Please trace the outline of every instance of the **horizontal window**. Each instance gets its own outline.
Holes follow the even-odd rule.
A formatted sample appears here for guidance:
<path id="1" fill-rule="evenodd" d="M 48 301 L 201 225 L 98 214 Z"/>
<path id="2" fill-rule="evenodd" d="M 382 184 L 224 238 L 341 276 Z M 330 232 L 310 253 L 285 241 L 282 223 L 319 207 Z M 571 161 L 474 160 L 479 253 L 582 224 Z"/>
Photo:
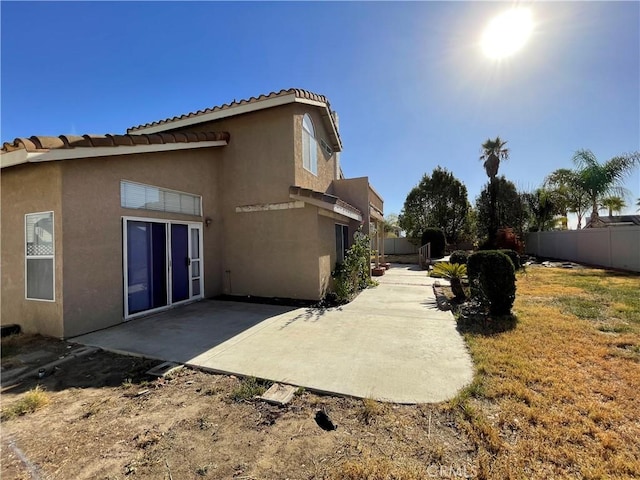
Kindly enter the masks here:
<path id="1" fill-rule="evenodd" d="M 183 214 L 197 216 L 201 216 L 201 196 L 181 192 L 127 181 L 121 181 L 121 204 L 122 208 L 140 209 Z"/>

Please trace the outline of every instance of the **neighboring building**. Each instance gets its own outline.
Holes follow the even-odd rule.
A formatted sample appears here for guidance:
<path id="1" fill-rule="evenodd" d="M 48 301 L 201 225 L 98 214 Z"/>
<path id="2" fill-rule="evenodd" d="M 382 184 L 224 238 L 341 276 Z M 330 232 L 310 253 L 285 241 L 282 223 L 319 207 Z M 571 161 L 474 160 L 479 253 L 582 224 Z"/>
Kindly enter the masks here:
<path id="1" fill-rule="evenodd" d="M 24 331 L 65 338 L 115 325 L 123 321 L 188 302 L 221 294 L 320 300 L 331 287 L 331 273 L 359 226 L 367 233 L 383 220 L 383 201 L 364 178 L 344 179 L 338 158 L 342 147 L 336 116 L 325 97 L 302 90 L 290 89 L 131 128 L 126 135 L 41 137 L 21 138 L 3 145 L 1 154 L 2 246 L 2 324 L 20 323 Z"/>
<path id="2" fill-rule="evenodd" d="M 592 220 L 591 218 L 587 218 L 587 222 L 584 228 L 595 228 L 610 227 L 629 226 L 640 225 L 640 215 L 624 215 L 620 216 L 598 216 Z"/>

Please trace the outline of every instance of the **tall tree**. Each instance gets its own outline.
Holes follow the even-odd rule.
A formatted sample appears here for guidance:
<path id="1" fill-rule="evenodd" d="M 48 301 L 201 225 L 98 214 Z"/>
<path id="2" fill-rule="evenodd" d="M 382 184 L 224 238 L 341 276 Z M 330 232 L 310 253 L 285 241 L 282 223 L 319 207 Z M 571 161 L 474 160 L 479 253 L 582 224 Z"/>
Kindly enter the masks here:
<path id="1" fill-rule="evenodd" d="M 577 228 L 581 230 L 582 224 L 582 219 L 590 205 L 588 194 L 583 189 L 580 184 L 578 175 L 574 170 L 564 168 L 553 171 L 545 180 L 544 187 L 555 191 L 555 195 L 563 212 L 563 216 L 567 217 L 569 212 L 577 214 Z"/>
<path id="2" fill-rule="evenodd" d="M 608 209 L 608 215 L 613 216 L 614 211 L 619 213 L 627 206 L 623 198 L 619 196 L 610 196 L 602 199 L 601 204 L 602 208 Z"/>
<path id="3" fill-rule="evenodd" d="M 498 174 L 500 162 L 509 159 L 509 151 L 505 146 L 507 142 L 502 140 L 499 136 L 494 139 L 487 139 L 482 145 L 480 160 L 483 161 L 483 166 L 487 175 L 490 179 L 489 188 L 489 193 L 490 199 L 488 217 L 488 240 L 490 244 L 494 243 L 498 226 L 497 209 L 496 199 L 498 194 L 497 189 L 499 186 L 495 180 Z"/>
<path id="4" fill-rule="evenodd" d="M 400 236 L 401 228 L 399 225 L 399 219 L 398 215 L 394 213 L 390 213 L 385 216 L 383 222 L 383 226 L 386 238 L 395 238 Z"/>
<path id="5" fill-rule="evenodd" d="M 556 215 L 563 213 L 564 206 L 561 198 L 556 191 L 543 188 L 537 188 L 534 192 L 520 194 L 531 214 L 531 224 L 528 229 L 531 231 L 543 231 L 555 228 L 558 222 L 555 218 Z"/>
<path id="6" fill-rule="evenodd" d="M 418 238 L 426 227 L 438 227 L 443 229 L 448 242 L 456 243 L 465 227 L 468 217 L 469 203 L 467 197 L 467 190 L 464 184 L 454 177 L 452 173 L 438 166 L 433 171 L 431 176 L 425 174 L 418 185 L 410 191 L 405 201 L 403 209 L 400 215 L 399 224 L 409 237 Z"/>
<path id="7" fill-rule="evenodd" d="M 497 193 L 494 206 L 496 213 L 496 229 L 499 227 L 510 227 L 520 234 L 524 231 L 528 224 L 529 218 L 529 213 L 522 197 L 517 191 L 515 185 L 503 176 L 494 178 L 494 186 Z M 482 220 L 489 218 L 491 206 L 491 194 L 492 186 L 490 181 L 485 186 L 476 200 L 476 209 L 478 216 L 478 222 L 477 226 L 479 235 L 489 237 L 489 223 Z"/>
<path id="8" fill-rule="evenodd" d="M 601 198 L 607 195 L 612 195 L 625 196 L 625 191 L 621 184 L 622 180 L 631 173 L 634 168 L 640 164 L 640 152 L 634 152 L 614 157 L 603 163 L 599 163 L 594 154 L 589 150 L 579 150 L 574 154 L 573 161 L 577 168 L 576 173 L 578 177 L 578 184 L 588 195 L 592 209 L 591 219 L 598 219 L 599 202 Z"/>

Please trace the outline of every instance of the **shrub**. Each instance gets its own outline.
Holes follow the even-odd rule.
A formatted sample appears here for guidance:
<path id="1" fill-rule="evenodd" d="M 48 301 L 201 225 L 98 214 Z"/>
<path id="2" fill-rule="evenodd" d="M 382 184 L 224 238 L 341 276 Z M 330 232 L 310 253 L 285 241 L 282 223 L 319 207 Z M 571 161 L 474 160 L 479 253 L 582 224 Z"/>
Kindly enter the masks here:
<path id="1" fill-rule="evenodd" d="M 50 401 L 49 396 L 39 385 L 28 391 L 22 398 L 5 409 L 3 409 L 1 416 L 2 420 L 7 420 L 17 416 L 21 416 L 35 411 L 47 405 Z"/>
<path id="2" fill-rule="evenodd" d="M 450 282 L 451 289 L 457 300 L 462 300 L 466 297 L 461 281 L 462 278 L 467 275 L 467 266 L 463 264 L 444 262 L 440 262 L 435 265 L 431 274 L 431 276 L 448 279 Z"/>
<path id="3" fill-rule="evenodd" d="M 452 252 L 450 256 L 450 263 L 465 265 L 467 264 L 468 256 L 470 255 L 465 251 L 461 250 L 457 250 L 453 252 Z"/>
<path id="4" fill-rule="evenodd" d="M 524 252 L 524 245 L 512 228 L 500 228 L 497 232 L 495 240 L 495 248 L 500 249 L 508 249 L 513 250 L 519 254 Z"/>
<path id="5" fill-rule="evenodd" d="M 475 252 L 469 257 L 467 266 L 472 296 L 476 299 L 489 304 L 489 310 L 492 315 L 506 315 L 510 313 L 515 297 L 516 287 L 515 268 L 510 258 L 500 251 L 492 250 Z"/>
<path id="6" fill-rule="evenodd" d="M 335 270 L 332 275 L 334 279 L 334 283 L 333 290 L 340 303 L 347 303 L 360 290 L 367 288 L 370 282 L 370 261 L 371 263 L 370 241 L 368 236 L 364 234 L 360 228 L 354 235 L 354 241 L 345 254 L 345 258 L 343 263 L 338 263 Z"/>
<path id="7" fill-rule="evenodd" d="M 430 242 L 431 246 L 431 256 L 434 258 L 442 258 L 445 254 L 446 240 L 445 235 L 443 230 L 439 228 L 426 228 L 422 235 L 421 242 L 421 246 L 422 246 Z"/>
<path id="8" fill-rule="evenodd" d="M 519 255 L 516 251 L 509 249 L 500 249 L 498 251 L 508 256 L 512 262 L 516 271 L 520 269 L 521 268 L 521 264 Z"/>

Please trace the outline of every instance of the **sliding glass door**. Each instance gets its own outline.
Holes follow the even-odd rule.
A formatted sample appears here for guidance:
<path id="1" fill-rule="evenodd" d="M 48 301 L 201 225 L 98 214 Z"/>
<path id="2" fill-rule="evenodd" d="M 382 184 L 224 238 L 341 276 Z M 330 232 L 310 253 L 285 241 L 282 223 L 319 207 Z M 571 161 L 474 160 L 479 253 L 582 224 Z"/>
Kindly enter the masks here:
<path id="1" fill-rule="evenodd" d="M 123 228 L 125 299 L 125 319 L 146 312 L 163 309 L 171 305 L 196 299 L 202 297 L 201 256 L 202 231 L 201 224 L 172 222 L 155 220 L 124 218 Z"/>

